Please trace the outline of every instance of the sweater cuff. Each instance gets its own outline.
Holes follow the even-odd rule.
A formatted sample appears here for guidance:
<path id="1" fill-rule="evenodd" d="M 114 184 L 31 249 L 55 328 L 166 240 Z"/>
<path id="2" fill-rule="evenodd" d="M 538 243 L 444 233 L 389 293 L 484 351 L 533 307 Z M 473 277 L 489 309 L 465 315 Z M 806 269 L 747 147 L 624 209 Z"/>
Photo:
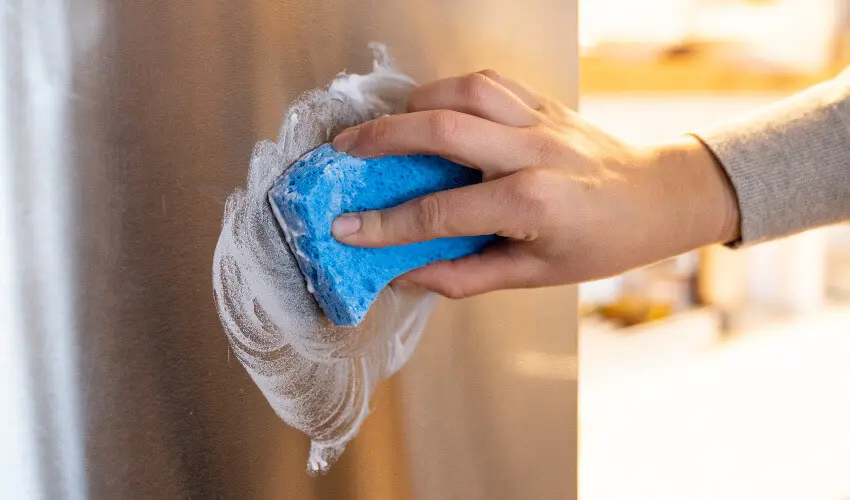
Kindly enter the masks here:
<path id="1" fill-rule="evenodd" d="M 846 121 L 850 107 L 846 98 L 846 86 L 837 88 L 837 82 L 829 82 L 778 104 L 751 118 L 694 134 L 710 149 L 725 170 L 736 192 L 741 216 L 741 239 L 727 245 L 733 247 L 747 245 L 782 237 L 808 229 L 844 220 L 850 217 L 850 135 Z"/>

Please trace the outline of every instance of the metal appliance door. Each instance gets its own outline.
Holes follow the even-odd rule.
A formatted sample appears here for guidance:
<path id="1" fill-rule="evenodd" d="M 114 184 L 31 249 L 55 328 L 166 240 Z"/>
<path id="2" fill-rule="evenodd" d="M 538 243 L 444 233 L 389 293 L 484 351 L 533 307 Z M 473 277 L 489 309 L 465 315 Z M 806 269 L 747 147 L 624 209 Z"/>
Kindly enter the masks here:
<path id="1" fill-rule="evenodd" d="M 575 104 L 577 67 L 576 0 L 403 0 L 345 1 L 273 0 L 184 2 L 171 0 L 7 0 L 3 3 L 0 60 L 0 394 L 5 411 L 0 424 L 2 494 L 11 498 L 290 498 L 294 499 L 574 498 L 576 463 L 575 297 L 572 289 L 504 293 L 441 305 L 411 365 L 380 391 L 365 429 L 328 476 L 314 479 L 304 473 L 308 441 L 277 418 L 230 351 L 216 314 L 211 289 L 211 259 L 227 194 L 244 181 L 250 152 L 257 139 L 274 138 L 284 108 L 299 92 L 328 82 L 339 70 L 366 71 L 370 62 L 366 42 L 385 41 L 402 67 L 421 81 L 492 67 L 520 77 L 547 94 Z"/>

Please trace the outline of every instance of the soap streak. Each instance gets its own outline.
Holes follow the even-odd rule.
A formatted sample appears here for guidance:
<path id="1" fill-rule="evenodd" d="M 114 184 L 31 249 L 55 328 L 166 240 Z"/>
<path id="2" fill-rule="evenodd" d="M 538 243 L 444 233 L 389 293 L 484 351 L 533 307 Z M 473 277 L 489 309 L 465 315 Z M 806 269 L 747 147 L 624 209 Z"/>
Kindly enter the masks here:
<path id="1" fill-rule="evenodd" d="M 334 327 L 323 315 L 312 296 L 313 284 L 304 278 L 286 242 L 302 228 L 279 227 L 266 196 L 275 179 L 299 157 L 328 141 L 342 129 L 381 116 L 405 111 L 414 80 L 396 70 L 383 45 L 372 44 L 375 58 L 372 72 L 364 75 L 339 74 L 327 89 L 315 89 L 301 95 L 288 110 L 282 124 L 278 142 L 263 141 L 254 146 L 246 189 L 236 189 L 227 199 L 221 234 L 214 254 L 213 285 L 218 312 L 234 352 L 278 415 L 286 422 L 311 437 L 311 449 L 307 467 L 311 473 L 327 471 L 356 433 L 369 412 L 369 398 L 378 383 L 400 369 L 411 355 L 435 302 L 434 296 L 421 291 L 390 286 L 383 291 L 360 326 L 353 328 Z"/>

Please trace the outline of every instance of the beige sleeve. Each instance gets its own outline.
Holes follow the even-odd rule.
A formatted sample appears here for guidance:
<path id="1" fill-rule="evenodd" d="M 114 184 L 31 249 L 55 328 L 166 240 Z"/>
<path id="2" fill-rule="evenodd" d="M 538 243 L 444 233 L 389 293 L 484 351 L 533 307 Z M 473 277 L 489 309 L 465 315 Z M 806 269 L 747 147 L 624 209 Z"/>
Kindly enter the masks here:
<path id="1" fill-rule="evenodd" d="M 727 172 L 736 192 L 741 213 L 742 238 L 730 246 L 747 245 L 850 219 L 850 69 L 837 77 L 778 103 L 753 116 L 694 134 L 711 150 Z"/>

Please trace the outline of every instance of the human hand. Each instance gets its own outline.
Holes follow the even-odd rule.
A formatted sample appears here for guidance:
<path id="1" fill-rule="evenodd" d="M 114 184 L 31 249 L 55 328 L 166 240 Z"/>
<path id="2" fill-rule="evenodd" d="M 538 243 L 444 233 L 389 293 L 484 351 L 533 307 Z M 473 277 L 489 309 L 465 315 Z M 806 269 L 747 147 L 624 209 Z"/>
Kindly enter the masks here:
<path id="1" fill-rule="evenodd" d="M 483 183 L 430 194 L 390 209 L 343 215 L 333 223 L 334 236 L 343 243 L 366 247 L 392 246 L 443 237 L 497 234 L 506 238 L 480 253 L 452 261 L 436 262 L 400 277 L 452 298 L 466 297 L 498 289 L 536 287 L 574 283 L 607 277 L 709 244 L 736 240 L 741 231 L 736 196 L 726 176 L 711 154 L 696 138 L 687 137 L 656 146 L 631 146 L 594 127 L 568 108 L 490 70 L 461 77 L 444 79 L 419 87 L 412 93 L 409 113 L 380 118 L 343 131 L 333 140 L 335 149 L 360 157 L 417 154 L 435 154 L 483 172 Z"/>

